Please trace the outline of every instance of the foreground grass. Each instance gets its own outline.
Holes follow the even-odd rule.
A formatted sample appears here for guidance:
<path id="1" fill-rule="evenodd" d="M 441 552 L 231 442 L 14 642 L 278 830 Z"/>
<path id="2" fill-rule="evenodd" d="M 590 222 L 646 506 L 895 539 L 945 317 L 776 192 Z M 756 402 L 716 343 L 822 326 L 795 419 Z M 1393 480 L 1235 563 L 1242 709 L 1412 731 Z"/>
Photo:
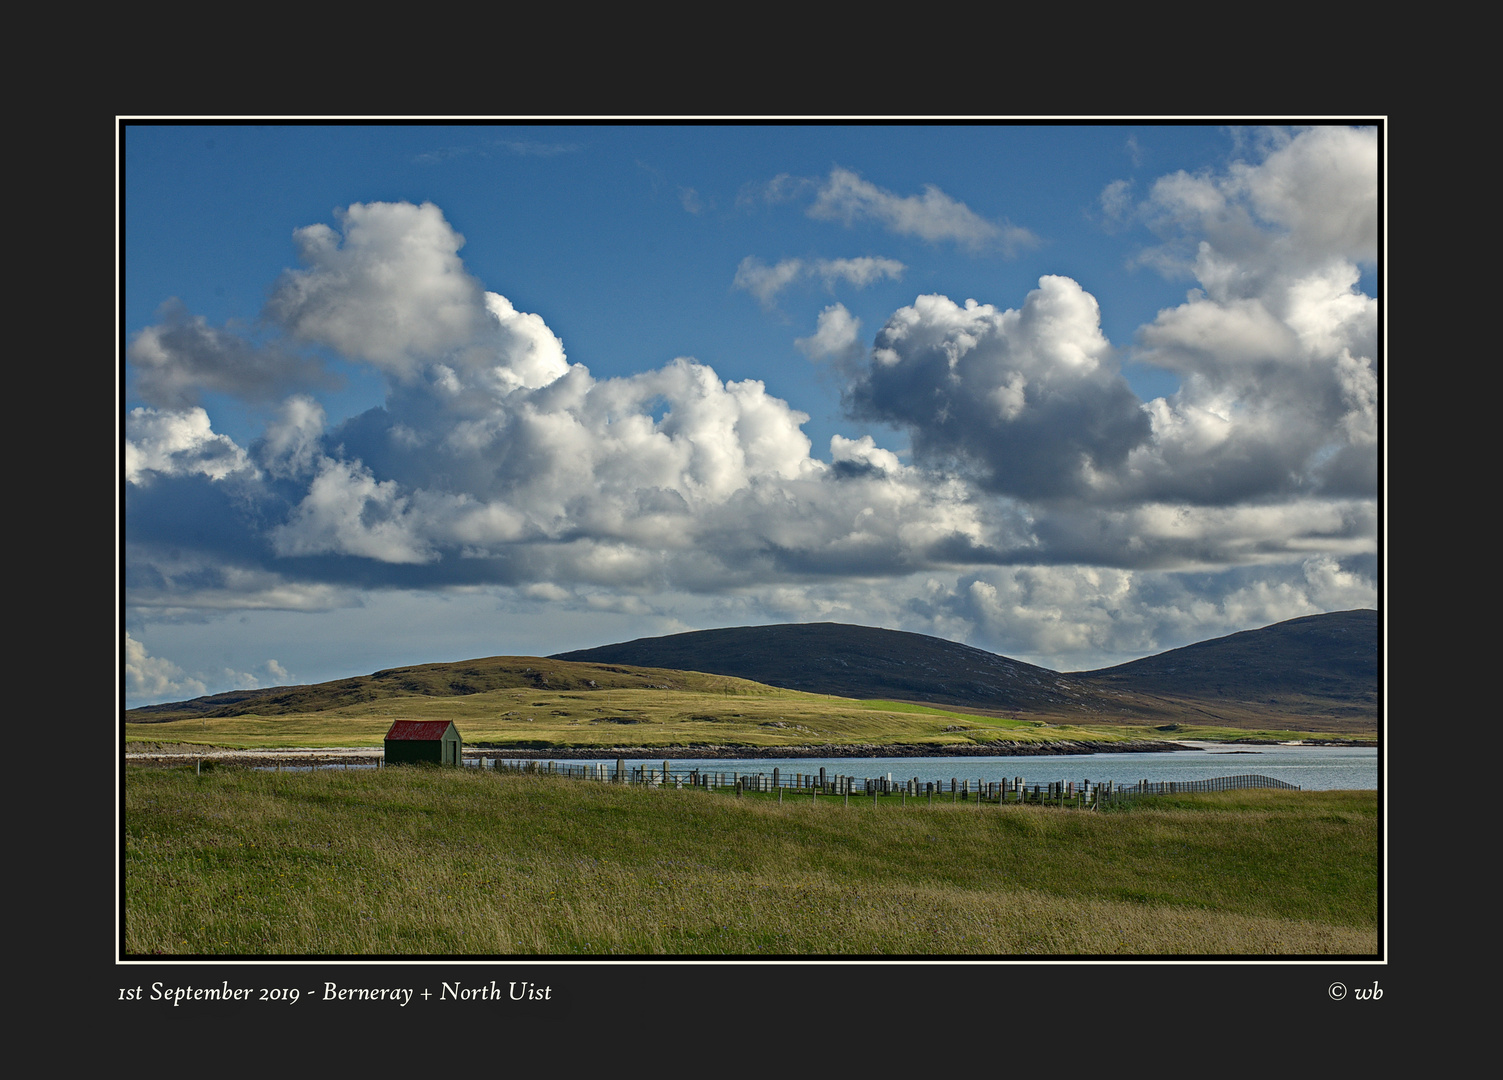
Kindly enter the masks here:
<path id="1" fill-rule="evenodd" d="M 1192 796 L 1111 815 L 1043 808 L 908 805 L 742 799 L 699 791 L 648 791 L 552 778 L 422 769 L 293 773 L 128 769 L 125 784 L 125 949 L 129 954 L 256 955 L 854 955 L 1371 954 L 1377 952 L 1377 812 L 1375 792 L 1238 792 Z"/>

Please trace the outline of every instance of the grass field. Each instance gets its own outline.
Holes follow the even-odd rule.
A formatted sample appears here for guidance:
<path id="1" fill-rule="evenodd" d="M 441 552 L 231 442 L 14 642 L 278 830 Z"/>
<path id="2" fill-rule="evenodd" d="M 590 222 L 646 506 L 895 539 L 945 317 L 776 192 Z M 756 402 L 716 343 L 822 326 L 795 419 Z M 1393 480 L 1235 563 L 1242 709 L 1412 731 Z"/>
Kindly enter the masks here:
<path id="1" fill-rule="evenodd" d="M 379 747 L 393 720 L 452 719 L 467 744 L 522 748 L 635 746 L 658 747 L 734 746 L 752 748 L 821 745 L 882 745 L 919 743 L 963 747 L 994 742 L 1113 742 L 1150 739 L 1310 739 L 1311 731 L 1172 725 L 1157 728 L 1140 725 L 1078 724 L 993 716 L 891 701 L 862 701 L 785 690 L 729 678 L 671 673 L 700 681 L 691 688 L 544 689 L 506 688 L 452 696 L 407 695 L 359 701 L 311 712 L 180 719 L 125 725 L 126 742 L 198 743 L 233 748 L 360 746 Z"/>
<path id="2" fill-rule="evenodd" d="M 1373 955 L 1378 949 L 1378 812 L 1376 792 L 1280 792 L 1259 790 L 1146 800 L 1124 812 L 1100 813 L 1021 806 L 983 808 L 871 800 L 743 798 L 697 790 L 657 790 L 465 769 L 400 769 L 305 772 L 126 768 L 123 947 L 129 955 L 800 955 Z"/>

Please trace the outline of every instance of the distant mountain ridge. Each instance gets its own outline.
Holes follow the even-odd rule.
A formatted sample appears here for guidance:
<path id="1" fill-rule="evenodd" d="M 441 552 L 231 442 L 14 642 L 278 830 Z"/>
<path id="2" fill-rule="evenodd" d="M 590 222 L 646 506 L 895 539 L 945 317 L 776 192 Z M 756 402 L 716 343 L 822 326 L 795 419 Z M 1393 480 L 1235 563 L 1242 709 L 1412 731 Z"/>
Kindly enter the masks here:
<path id="1" fill-rule="evenodd" d="M 1219 694 L 1255 695 L 1306 694 L 1349 700 L 1370 700 L 1376 708 L 1379 668 L 1377 612 L 1370 608 L 1302 617 L 1205 641 L 1108 668 L 1074 673 L 1077 677 L 1092 683 L 1149 692 L 1181 694 L 1214 688 Z"/>
<path id="2" fill-rule="evenodd" d="M 836 623 L 802 623 L 716 629 L 651 638 L 559 654 L 553 659 L 695 670 L 738 677 L 789 689 L 854 698 L 890 698 L 1006 708 L 1013 702 L 1045 702 L 1063 708 L 1080 699 L 1084 689 L 1060 673 L 955 642 L 915 633 Z"/>
<path id="3" fill-rule="evenodd" d="M 627 664 L 730 675 L 786 688 L 855 698 L 890 698 L 1004 711 L 1053 714 L 1117 712 L 1144 717 L 1190 711 L 1212 719 L 1219 712 L 1377 719 L 1378 623 L 1376 610 L 1361 609 L 1304 617 L 1195 644 L 1106 669 L 1063 674 L 961 644 L 919 634 L 834 623 L 785 624 L 698 631 L 557 654 L 553 659 Z"/>
<path id="4" fill-rule="evenodd" d="M 1364 609 L 1304 617 L 1194 644 L 1105 669 L 1061 673 L 962 644 L 915 633 L 835 623 L 809 623 L 717 629 L 641 639 L 546 657 L 498 657 L 396 668 L 320 684 L 231 691 L 181 702 L 163 703 L 127 710 L 131 723 L 255 714 L 270 716 L 317 712 L 395 696 L 449 697 L 523 686 L 553 689 L 691 689 L 708 677 L 731 677 L 788 689 L 859 699 L 903 700 L 1013 716 L 1074 722 L 1193 723 L 1372 732 L 1377 726 L 1379 702 L 1378 612 Z"/>

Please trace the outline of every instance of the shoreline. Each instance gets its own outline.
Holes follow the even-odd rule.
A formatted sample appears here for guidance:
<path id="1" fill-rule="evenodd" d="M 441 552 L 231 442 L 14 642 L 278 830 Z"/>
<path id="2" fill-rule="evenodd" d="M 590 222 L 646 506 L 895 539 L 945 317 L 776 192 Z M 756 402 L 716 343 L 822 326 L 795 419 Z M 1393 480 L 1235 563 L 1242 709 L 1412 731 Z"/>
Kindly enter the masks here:
<path id="1" fill-rule="evenodd" d="M 1038 743 L 944 744 L 835 744 L 783 747 L 732 747 L 720 746 L 583 748 L 567 747 L 527 748 L 480 743 L 466 744 L 466 752 L 475 751 L 478 755 L 495 754 L 522 759 L 602 759 L 617 758 L 673 760 L 678 759 L 885 758 L 1047 756 L 1116 753 L 1186 751 L 1195 749 L 1179 743 L 1157 740 L 1135 740 L 1129 743 L 1082 741 Z"/>
<path id="2" fill-rule="evenodd" d="M 1195 747 L 1159 740 L 1136 740 L 1130 743 L 1085 742 L 968 744 L 950 746 L 931 744 L 836 744 L 784 747 L 728 747 L 724 746 L 656 747 L 520 747 L 481 742 L 464 745 L 466 759 L 491 757 L 509 760 L 607 760 L 618 758 L 637 760 L 726 759 L 1016 757 L 1146 752 L 1191 751 Z M 134 764 L 168 765 L 202 761 L 255 767 L 282 764 L 369 764 L 384 758 L 383 748 L 330 747 L 234 748 L 182 743 L 176 744 L 137 744 L 139 751 L 126 746 L 125 761 Z"/>
<path id="3" fill-rule="evenodd" d="M 1164 740 L 1135 740 L 1127 742 L 1065 741 L 1043 743 L 939 744 L 835 744 L 775 747 L 684 746 L 668 747 L 521 747 L 482 742 L 465 744 L 463 753 L 467 759 L 498 758 L 509 760 L 608 760 L 618 758 L 634 760 L 731 759 L 769 760 L 790 759 L 996 757 L 1021 757 L 1204 751 L 1205 746 Z M 286 764 L 306 765 L 373 764 L 385 756 L 381 747 L 323 747 L 233 748 L 193 744 L 137 743 L 138 751 L 126 744 L 124 762 L 146 765 L 171 765 L 199 761 L 259 767 Z M 1302 740 L 1300 746 L 1377 746 L 1376 742 L 1333 740 Z M 1218 746 L 1286 745 L 1276 740 L 1238 739 Z"/>

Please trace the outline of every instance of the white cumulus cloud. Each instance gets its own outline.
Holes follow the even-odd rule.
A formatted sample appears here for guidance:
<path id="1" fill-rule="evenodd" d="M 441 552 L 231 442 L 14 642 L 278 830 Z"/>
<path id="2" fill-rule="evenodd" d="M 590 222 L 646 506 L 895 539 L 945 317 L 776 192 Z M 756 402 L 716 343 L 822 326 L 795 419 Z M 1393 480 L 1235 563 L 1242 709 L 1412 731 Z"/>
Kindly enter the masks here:
<path id="1" fill-rule="evenodd" d="M 145 645 L 127 632 L 125 641 L 126 651 L 124 667 L 127 695 L 134 700 L 159 701 L 176 697 L 189 698 L 206 694 L 204 681 L 186 676 L 177 665 L 166 659 L 152 656 L 147 652 Z"/>
<path id="2" fill-rule="evenodd" d="M 351 205 L 339 214 L 340 232 L 320 223 L 300 228 L 294 234 L 304 269 L 287 271 L 277 283 L 266 311 L 296 339 L 330 347 L 349 357 L 365 360 L 398 377 L 409 377 L 429 361 L 473 342 L 485 326 L 486 310 L 480 287 L 457 254 L 464 241 L 434 204 L 372 203 Z"/>
<path id="3" fill-rule="evenodd" d="M 226 436 L 214 433 L 207 412 L 201 407 L 170 411 L 138 407 L 127 418 L 124 458 L 125 479 L 132 484 L 148 483 L 150 472 L 166 476 L 202 475 L 214 480 L 223 480 L 235 474 L 256 475 L 256 470 L 245 451 Z"/>
<path id="4" fill-rule="evenodd" d="M 839 364 L 855 363 L 863 349 L 860 337 L 861 322 L 840 303 L 826 307 L 818 316 L 816 333 L 808 337 L 796 339 L 795 345 L 811 359 L 833 359 Z"/>
<path id="5" fill-rule="evenodd" d="M 1004 310 L 968 299 L 963 306 L 940 295 L 922 296 L 892 315 L 877 336 L 871 361 L 850 387 L 849 403 L 857 416 L 903 425 L 912 433 L 916 454 L 937 465 L 952 461 L 973 469 L 981 483 L 992 490 L 1033 497 L 1067 496 L 1088 490 L 1092 472 L 1118 469 L 1130 451 L 1149 438 L 1150 421 L 1119 371 L 1113 350 L 1101 331 L 1097 302 L 1071 278 L 1044 276 L 1019 309 Z"/>
<path id="6" fill-rule="evenodd" d="M 1378 395 L 1376 302 L 1359 285 L 1370 237 L 1365 133 L 1314 129 L 1268 142 L 1258 157 L 1221 170 L 1161 178 L 1136 205 L 1125 183 L 1103 195 L 1114 228 L 1151 224 L 1159 240 L 1142 261 L 1194 279 L 1184 302 L 1161 310 L 1130 345 L 1107 340 L 1096 297 L 1066 274 L 1044 274 L 1029 292 L 994 303 L 924 294 L 888 315 L 868 349 L 859 318 L 831 302 L 796 347 L 840 373 L 854 430 L 833 436 L 822 461 L 803 430 L 810 417 L 754 379 L 727 379 L 691 356 L 619 378 L 596 378 L 545 321 L 478 283 L 458 256 L 464 241 L 433 204 L 352 204 L 335 222 L 297 230 L 301 266 L 276 281 L 258 336 L 171 310 L 134 340 L 128 359 L 151 404 L 125 419 L 131 604 L 165 618 L 209 617 L 213 609 L 331 611 L 378 590 L 511 590 L 519 603 L 673 624 L 680 619 L 842 618 L 958 637 L 1014 655 L 1107 659 L 1309 611 L 1372 604 Z M 1030 240 L 935 189 L 902 197 L 838 168 L 818 188 L 811 214 L 979 250 L 1003 250 Z M 874 257 L 741 262 L 734 285 L 771 307 L 790 285 L 864 288 L 907 272 L 897 260 Z M 309 391 L 309 370 L 277 360 L 314 345 L 386 375 L 382 404 L 334 422 Z M 280 403 L 248 452 L 214 428 L 196 395 L 209 391 Z M 211 677 L 177 670 L 130 643 L 133 687 L 166 694 Z M 1136 360 L 1176 373 L 1178 393 L 1141 402 L 1118 370 L 1127 349 Z M 236 678 L 282 679 L 284 670 L 238 660 Z M 784 178 L 776 192 L 791 197 L 811 191 Z M 895 427 L 903 454 L 881 444 Z"/>

